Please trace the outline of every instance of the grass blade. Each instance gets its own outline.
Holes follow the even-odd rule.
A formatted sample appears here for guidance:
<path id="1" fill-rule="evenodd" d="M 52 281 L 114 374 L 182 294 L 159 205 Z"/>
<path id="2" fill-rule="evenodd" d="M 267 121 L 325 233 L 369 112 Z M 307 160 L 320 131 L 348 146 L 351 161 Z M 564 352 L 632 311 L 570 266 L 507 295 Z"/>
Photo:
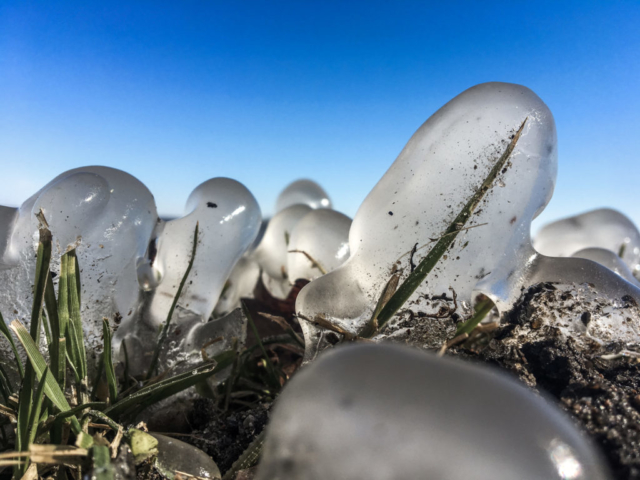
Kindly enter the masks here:
<path id="1" fill-rule="evenodd" d="M 24 368 L 16 347 L 13 337 L 10 332 L 9 329 L 4 320 L 0 312 L 0 331 L 7 339 L 10 342 L 11 348 L 14 354 L 19 374 L 22 379 L 24 379 Z"/>
<path id="2" fill-rule="evenodd" d="M 70 407 L 60 387 L 55 379 L 50 375 L 43 379 L 43 374 L 48 368 L 44 359 L 38 348 L 26 329 L 18 320 L 12 322 L 11 327 L 22 344 L 26 352 L 35 373 L 39 380 L 43 381 L 45 394 L 61 412 L 69 411 Z M 72 428 L 77 435 L 81 430 L 80 425 L 76 417 L 71 416 Z"/>
<path id="3" fill-rule="evenodd" d="M 75 248 L 66 253 L 68 257 L 68 274 L 67 279 L 69 310 L 69 317 L 70 323 L 73 327 L 70 331 L 73 336 L 72 348 L 75 350 L 72 356 L 76 361 L 76 367 L 82 382 L 82 386 L 86 397 L 87 389 L 87 363 L 86 352 L 84 342 L 82 322 L 80 312 L 80 288 L 81 288 L 79 267 Z M 83 398 L 83 402 L 89 399 Z"/>
<path id="4" fill-rule="evenodd" d="M 490 299 L 487 298 L 477 303 L 474 309 L 476 313 L 468 320 L 458 326 L 455 337 L 464 333 L 469 334 L 473 331 L 492 309 L 493 309 L 494 305 Z"/>
<path id="5" fill-rule="evenodd" d="M 190 371 L 184 373 L 151 385 L 146 386 L 134 393 L 122 399 L 103 412 L 113 418 L 122 416 L 147 407 L 174 394 L 193 386 L 227 367 L 233 362 L 233 354 L 216 364 L 206 364 L 195 368 Z M 222 354 L 213 358 L 217 360 Z"/>
<path id="6" fill-rule="evenodd" d="M 117 399 L 117 381 L 113 364 L 112 359 L 111 333 L 108 321 L 103 318 L 103 335 L 104 339 L 103 360 L 104 368 L 106 375 L 109 391 L 110 402 L 115 403 Z"/>
<path id="7" fill-rule="evenodd" d="M 161 350 L 168 333 L 168 330 L 173 313 L 183 289 L 187 278 L 192 268 L 196 254 L 199 229 L 199 224 L 197 221 L 195 228 L 191 257 L 184 275 L 181 281 L 171 306 L 166 320 L 159 336 L 157 344 L 155 348 L 150 366 L 146 376 L 146 380 L 149 380 L 153 375 L 156 369 Z"/>
<path id="8" fill-rule="evenodd" d="M 115 469 L 111 461 L 109 449 L 107 446 L 101 445 L 94 445 L 91 449 L 92 456 L 93 470 L 91 473 L 91 480 L 115 480 Z"/>
<path id="9" fill-rule="evenodd" d="M 440 238 L 436 244 L 414 270 L 409 275 L 381 311 L 378 317 L 379 325 L 383 326 L 404 304 L 425 279 L 456 238 L 458 234 L 463 228 L 482 199 L 506 164 L 518 141 L 527 121 L 526 117 L 504 152 L 492 168 L 479 188 Z"/>
<path id="10" fill-rule="evenodd" d="M 44 388 L 49 371 L 47 366 L 43 372 L 42 379 L 39 383 L 38 387 L 33 398 L 34 404 L 31 413 L 29 421 L 30 432 L 28 438 L 28 444 L 33 443 L 36 437 L 42 405 L 44 400 Z"/>
<path id="11" fill-rule="evenodd" d="M 276 391 L 280 389 L 281 385 L 277 374 L 265 347 L 258 332 L 257 328 L 249 311 L 244 301 L 241 301 L 241 307 L 243 312 L 246 317 L 254 335 L 256 342 L 261 350 L 265 358 L 267 370 L 271 379 L 272 387 L 276 389 Z"/>

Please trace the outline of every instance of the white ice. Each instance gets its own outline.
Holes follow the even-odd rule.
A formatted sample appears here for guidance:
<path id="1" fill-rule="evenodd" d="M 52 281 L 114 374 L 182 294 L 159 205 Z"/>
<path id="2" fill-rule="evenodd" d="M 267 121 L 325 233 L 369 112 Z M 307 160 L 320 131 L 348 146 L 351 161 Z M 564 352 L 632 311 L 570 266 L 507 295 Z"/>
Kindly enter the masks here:
<path id="1" fill-rule="evenodd" d="M 155 344 L 159 327 L 165 322 L 176 293 L 190 262 L 196 223 L 199 227 L 197 251 L 190 274 L 177 304 L 176 318 L 172 320 L 180 329 L 180 341 L 175 344 L 175 355 L 183 354 L 188 355 L 194 350 L 199 355 L 199 349 L 190 347 L 187 339 L 192 329 L 204 324 L 209 320 L 229 275 L 237 262 L 252 244 L 260 228 L 261 220 L 261 211 L 253 195 L 239 182 L 226 178 L 213 178 L 199 185 L 188 198 L 184 216 L 177 219 L 159 223 L 155 232 L 156 240 L 152 243 L 157 251 L 154 255 L 147 254 L 147 261 L 138 265 L 142 278 L 152 277 L 157 286 L 146 293 L 139 318 L 132 322 L 123 323 L 113 340 L 116 345 L 124 339 L 127 343 L 128 352 L 150 352 Z M 135 367 L 143 370 L 148 362 L 148 356 L 140 355 Z M 200 336 L 199 340 L 203 343 L 216 337 Z"/>
<path id="2" fill-rule="evenodd" d="M 405 347 L 386 345 L 348 345 L 324 354 L 318 361 L 299 372 L 285 387 L 273 409 L 256 480 L 276 479 L 301 480 L 339 479 L 344 480 L 412 480 L 426 478 L 445 480 L 473 479 L 480 480 L 544 479 L 573 480 L 603 480 L 611 478 L 599 453 L 587 439 L 561 411 L 543 397 L 528 390 L 510 377 L 489 368 L 435 356 Z"/>
<path id="3" fill-rule="evenodd" d="M 23 203 L 18 210 L 1 207 L 0 213 L 0 309 L 7 323 L 17 318 L 28 325 L 30 317 L 38 240 L 38 221 L 34 215 L 42 209 L 53 235 L 52 272 L 58 273 L 60 256 L 69 248 L 76 247 L 82 282 L 81 309 L 87 351 L 102 351 L 102 318 L 106 317 L 113 321 L 118 315 L 130 320 L 135 314 L 139 299 L 136 264 L 144 255 L 153 229 L 158 221 L 153 197 L 147 188 L 134 177 L 122 171 L 106 167 L 91 166 L 70 170 L 58 176 Z M 96 359 L 94 354 L 90 359 L 90 364 Z"/>
<path id="4" fill-rule="evenodd" d="M 312 180 L 306 179 L 301 179 L 293 182 L 286 187 L 279 195 L 276 204 L 276 214 L 289 206 L 301 204 L 306 205 L 313 209 L 324 208 L 331 208 L 332 204 L 327 194 L 321 186 Z"/>
<path id="5" fill-rule="evenodd" d="M 556 221 L 546 225 L 539 231 L 534 240 L 534 248 L 543 255 L 559 257 L 567 257 L 582 249 L 594 247 L 607 249 L 617 254 L 622 253 L 622 258 L 634 275 L 640 275 L 640 233 L 635 225 L 630 219 L 620 212 L 609 208 L 601 208 Z"/>
<path id="6" fill-rule="evenodd" d="M 345 215 L 334 210 L 320 209 L 307 213 L 298 223 L 292 231 L 288 248 L 289 252 L 287 262 L 288 277 L 292 280 L 303 279 L 312 280 L 322 276 L 324 272 L 329 272 L 334 270 L 345 262 L 349 257 L 349 244 L 348 239 L 351 219 Z"/>

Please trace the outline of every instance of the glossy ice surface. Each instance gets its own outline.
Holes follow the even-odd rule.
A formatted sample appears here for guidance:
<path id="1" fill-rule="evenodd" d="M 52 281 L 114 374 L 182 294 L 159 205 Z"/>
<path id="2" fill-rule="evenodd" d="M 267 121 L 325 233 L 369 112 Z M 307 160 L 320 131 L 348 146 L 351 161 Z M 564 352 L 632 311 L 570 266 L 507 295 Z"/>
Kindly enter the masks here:
<path id="1" fill-rule="evenodd" d="M 152 232 L 157 222 L 157 215 L 153 196 L 143 184 L 127 173 L 112 168 L 95 166 L 75 169 L 61 174 L 23 203 L 17 211 L 3 207 L 0 211 L 0 276 L 0 309 L 7 323 L 17 318 L 29 325 L 38 239 L 38 221 L 34 215 L 42 209 L 53 235 L 52 272 L 58 273 L 60 256 L 69 248 L 77 247 L 78 260 L 81 268 L 82 294 L 82 314 L 87 350 L 102 349 L 102 317 L 114 319 L 117 313 L 125 319 L 134 318 L 139 301 L 139 291 L 135 264 L 144 256 Z"/>
<path id="2" fill-rule="evenodd" d="M 300 204 L 306 205 L 313 209 L 324 208 L 331 208 L 332 204 L 327 194 L 321 186 L 312 180 L 306 179 L 302 179 L 294 181 L 290 184 L 282 191 L 278 197 L 276 205 L 276 213 L 281 211 L 290 206 Z"/>
<path id="3" fill-rule="evenodd" d="M 640 288 L 640 283 L 634 276 L 627 264 L 617 254 L 610 250 L 604 248 L 594 247 L 588 247 L 573 253 L 571 256 L 575 258 L 581 258 L 591 260 L 600 264 L 606 267 L 626 280 L 636 286 Z"/>
<path id="4" fill-rule="evenodd" d="M 413 295 L 410 302 L 420 301 L 420 295 L 442 294 L 454 288 L 460 300 L 470 302 L 476 282 L 484 278 L 493 283 L 508 281 L 506 277 L 494 277 L 495 268 L 500 263 L 514 270 L 531 254 L 529 234 L 531 220 L 546 206 L 554 187 L 557 161 L 555 123 L 547 106 L 530 90 L 523 86 L 501 83 L 487 83 L 470 88 L 442 107 L 417 130 L 393 164 L 363 202 L 353 221 L 349 237 L 351 257 L 343 266 L 311 283 L 302 290 L 295 309 L 309 318 L 322 314 L 356 332 L 369 318 L 383 288 L 393 272 L 400 272 L 403 280 L 409 271 L 411 249 L 418 244 L 414 262 L 418 263 L 479 187 L 525 119 L 524 130 L 506 166 L 466 226 L 475 227 L 461 232 L 454 244 L 431 273 L 426 284 Z M 305 322 L 305 336 L 311 343 L 318 342 L 318 331 Z"/>
<path id="5" fill-rule="evenodd" d="M 151 434 L 158 442 L 157 448 L 158 452 L 156 464 L 162 472 L 166 472 L 173 476 L 178 472 L 202 479 L 221 479 L 220 470 L 210 456 L 201 450 L 180 440 L 167 436 L 156 433 Z"/>
<path id="6" fill-rule="evenodd" d="M 257 283 L 260 276 L 260 268 L 256 261 L 250 256 L 246 255 L 239 259 L 228 278 L 214 310 L 214 316 L 220 316 L 225 314 L 240 306 L 240 298 L 251 298 L 253 295 L 253 291 Z"/>
<path id="7" fill-rule="evenodd" d="M 534 246 L 540 253 L 549 256 L 563 257 L 570 256 L 582 249 L 593 247 L 604 248 L 617 254 L 622 253 L 621 257 L 635 276 L 640 274 L 640 232 L 630 219 L 620 212 L 612 209 L 603 208 L 594 210 L 556 221 L 544 226 L 535 237 Z"/>
<path id="8" fill-rule="evenodd" d="M 342 213 L 327 209 L 319 209 L 307 213 L 294 228 L 289 241 L 288 272 L 289 278 L 293 281 L 300 279 L 312 280 L 321 276 L 325 272 L 330 272 L 344 263 L 349 257 L 349 244 L 348 240 L 351 223 L 351 219 Z M 308 258 L 309 255 L 313 261 Z"/>
<path id="9" fill-rule="evenodd" d="M 487 368 L 441 358 L 405 347 L 386 345 L 349 345 L 326 354 L 296 375 L 285 388 L 274 407 L 257 476 L 257 480 L 318 480 L 322 479 L 365 480 L 437 478 L 443 480 L 475 479 L 480 480 L 544 479 L 581 480 L 611 479 L 598 453 L 566 417 L 552 404 L 505 375 Z"/>

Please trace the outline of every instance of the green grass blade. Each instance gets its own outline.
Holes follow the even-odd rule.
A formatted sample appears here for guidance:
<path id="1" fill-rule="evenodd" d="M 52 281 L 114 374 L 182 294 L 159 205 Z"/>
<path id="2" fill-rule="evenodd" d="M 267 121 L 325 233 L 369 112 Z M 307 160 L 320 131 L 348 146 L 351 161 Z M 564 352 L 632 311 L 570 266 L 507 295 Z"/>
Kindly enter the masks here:
<path id="1" fill-rule="evenodd" d="M 379 325 L 383 326 L 404 304 L 422 283 L 451 245 L 471 217 L 473 212 L 490 188 L 500 172 L 505 166 L 519 139 L 527 120 L 525 119 L 504 152 L 492 168 L 482 184 L 440 238 L 436 244 L 414 270 L 409 275 L 381 311 L 378 317 Z"/>
<path id="2" fill-rule="evenodd" d="M 27 451 L 29 444 L 28 440 L 29 436 L 29 422 L 31 415 L 31 411 L 33 399 L 33 395 L 34 379 L 35 375 L 33 367 L 27 363 L 25 370 L 25 374 L 19 395 L 18 406 L 17 423 L 15 432 L 16 436 L 16 451 L 21 452 Z M 28 458 L 25 463 L 14 466 L 14 478 L 20 478 L 24 475 L 29 464 Z M 24 331 L 27 336 L 29 335 L 25 327 Z"/>
<path id="3" fill-rule="evenodd" d="M 44 382 L 44 391 L 46 395 L 60 411 L 68 411 L 70 408 L 65 396 L 57 382 L 50 374 L 42 381 L 43 374 L 48 367 L 43 357 L 31 336 L 24 326 L 17 320 L 12 322 L 11 327 L 22 344 L 26 352 L 35 373 L 39 380 Z M 77 418 L 71 416 L 72 428 L 76 434 L 81 431 Z"/>
<path id="4" fill-rule="evenodd" d="M 117 399 L 117 381 L 113 364 L 112 359 L 111 333 L 108 321 L 103 318 L 103 335 L 104 339 L 103 360 L 104 368 L 106 375 L 109 391 L 109 395 L 111 403 L 115 403 Z"/>
<path id="5" fill-rule="evenodd" d="M 50 359 L 50 363 L 52 367 L 52 373 L 60 385 L 64 390 L 66 371 L 65 365 L 66 347 L 66 342 L 64 336 L 66 328 L 63 330 L 61 329 L 58 311 L 58 304 L 55 293 L 53 279 L 50 271 L 45 291 L 45 306 L 51 334 L 51 341 L 49 345 Z"/>
<path id="6" fill-rule="evenodd" d="M 3 366 L 0 363 L 0 390 L 3 397 L 5 401 L 5 405 L 9 406 L 9 398 L 13 391 L 13 387 L 9 379 Z"/>
<path id="7" fill-rule="evenodd" d="M 488 298 L 477 303 L 475 309 L 475 313 L 470 319 L 463 323 L 458 326 L 455 336 L 457 336 L 465 333 L 470 334 L 479 324 L 493 308 L 494 306 L 493 302 Z"/>
<path id="8" fill-rule="evenodd" d="M 186 389 L 204 380 L 214 374 L 229 366 L 233 361 L 233 354 L 229 357 L 217 364 L 206 364 L 195 368 L 190 371 L 175 376 L 169 379 L 153 384 L 144 387 L 138 391 L 120 400 L 108 408 L 103 412 L 112 418 L 116 418 L 134 411 L 143 409 L 174 394 Z M 216 356 L 215 359 L 221 358 Z"/>
<path id="9" fill-rule="evenodd" d="M 114 466 L 111 462 L 109 447 L 102 445 L 94 445 L 91 449 L 93 469 L 91 473 L 91 480 L 115 480 L 115 470 Z"/>
<path id="10" fill-rule="evenodd" d="M 24 368 L 16 347 L 16 345 L 7 325 L 4 320 L 0 312 L 0 331 L 7 339 L 10 343 L 13 352 L 20 377 L 24 380 Z"/>
<path id="11" fill-rule="evenodd" d="M 192 268 L 196 254 L 199 229 L 199 224 L 197 221 L 195 228 L 191 257 L 184 275 L 181 281 L 171 306 L 166 320 L 159 336 L 157 344 L 155 348 L 150 366 L 146 376 L 146 380 L 149 380 L 153 375 L 156 369 L 160 353 L 168 332 L 169 327 L 172 316 L 189 274 Z"/>
<path id="12" fill-rule="evenodd" d="M 29 424 L 30 430 L 28 438 L 28 446 L 35 441 L 40 415 L 44 398 L 44 387 L 46 383 L 46 379 L 49 374 L 49 369 L 47 366 L 43 372 L 42 379 L 39 383 L 38 387 L 33 398 L 34 402 L 29 420 Z"/>
<path id="13" fill-rule="evenodd" d="M 49 267 L 51 256 L 51 249 L 52 233 L 45 227 L 40 227 L 39 234 L 40 239 L 38 247 L 36 267 L 36 272 L 34 288 L 34 296 L 32 306 L 30 329 L 31 336 L 37 346 L 40 340 L 41 326 L 41 317 L 44 300 L 44 295 L 49 274 Z"/>
<path id="14" fill-rule="evenodd" d="M 82 380 L 86 382 L 87 376 L 87 362 L 80 311 L 80 290 L 81 286 L 79 274 L 79 267 L 75 249 L 65 253 L 69 257 L 68 264 L 68 275 L 67 280 L 69 308 L 70 324 L 73 325 L 73 333 L 74 337 L 73 348 L 76 349 L 73 356 L 77 362 L 76 367 Z"/>
<path id="15" fill-rule="evenodd" d="M 241 307 L 244 314 L 247 318 L 249 324 L 251 328 L 257 343 L 263 354 L 265 358 L 266 365 L 270 380 L 272 384 L 271 387 L 276 389 L 276 391 L 280 389 L 281 386 L 277 374 L 265 347 L 261 339 L 251 315 L 244 301 L 241 301 Z"/>

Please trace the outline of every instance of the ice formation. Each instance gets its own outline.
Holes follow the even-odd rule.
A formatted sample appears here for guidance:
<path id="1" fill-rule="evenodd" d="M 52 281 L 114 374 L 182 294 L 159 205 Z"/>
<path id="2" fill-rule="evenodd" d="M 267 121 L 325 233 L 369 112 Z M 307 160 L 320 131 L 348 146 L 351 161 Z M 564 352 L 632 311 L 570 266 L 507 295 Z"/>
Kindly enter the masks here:
<path id="1" fill-rule="evenodd" d="M 220 470 L 211 457 L 201 450 L 189 444 L 171 437 L 155 433 L 150 434 L 158 441 L 157 449 L 158 453 L 155 463 L 156 467 L 168 478 L 176 477 L 181 478 L 180 474 L 185 475 L 191 478 L 220 480 L 221 476 Z"/>
<path id="2" fill-rule="evenodd" d="M 640 275 L 640 233 L 631 220 L 621 213 L 615 210 L 607 208 L 603 208 L 590 211 L 571 217 L 559 220 L 546 225 L 539 231 L 534 240 L 534 248 L 543 255 L 559 257 L 567 257 L 582 249 L 593 247 L 603 248 L 620 255 L 634 275 Z"/>
<path id="3" fill-rule="evenodd" d="M 106 167 L 91 166 L 70 170 L 58 176 L 22 204 L 19 209 L 0 208 L 0 309 L 7 323 L 17 318 L 27 325 L 30 318 L 38 239 L 38 221 L 34 215 L 42 209 L 53 235 L 52 272 L 59 273 L 59 256 L 75 246 L 81 270 L 82 292 L 81 314 L 83 319 L 85 341 L 88 351 L 102 351 L 102 317 L 113 320 L 122 317 L 126 320 L 134 318 L 139 300 L 136 266 L 140 258 L 144 257 L 151 234 L 158 220 L 153 196 L 144 185 L 132 176 L 122 171 Z M 90 363 L 95 360 L 95 354 L 89 356 Z M 1 342 L 3 350 L 7 344 Z"/>
<path id="4" fill-rule="evenodd" d="M 312 280 L 319 277 L 325 273 L 332 271 L 344 263 L 349 258 L 349 246 L 348 239 L 351 222 L 350 218 L 339 212 L 327 209 L 322 209 L 309 212 L 300 220 L 293 230 L 290 238 L 287 264 L 288 275 L 291 280 L 302 279 Z"/>
<path id="5" fill-rule="evenodd" d="M 287 269 L 291 235 L 295 227 L 305 215 L 313 209 L 306 204 L 296 204 L 287 207 L 279 212 L 270 219 L 261 242 L 253 253 L 252 258 L 258 262 L 263 273 L 264 284 L 275 297 L 285 298 L 289 291 L 290 280 Z"/>
<path id="6" fill-rule="evenodd" d="M 177 362 L 184 360 L 181 355 L 193 352 L 199 357 L 199 347 L 216 337 L 206 334 L 207 329 L 217 330 L 219 325 L 207 324 L 230 273 L 238 260 L 252 244 L 259 230 L 261 222 L 260 208 L 252 194 L 239 182 L 226 178 L 214 178 L 199 185 L 188 198 L 183 218 L 158 223 L 146 262 L 139 263 L 138 267 L 141 274 L 141 284 L 151 284 L 150 290 L 146 292 L 139 318 L 132 322 L 123 322 L 114 338 L 114 342 L 126 341 L 128 352 L 136 352 L 135 369 L 144 369 L 149 359 L 143 354 L 153 350 L 159 327 L 165 322 L 179 285 L 189 265 L 196 223 L 199 227 L 197 251 L 191 272 L 177 304 L 174 323 L 180 332 L 179 338 L 172 337 L 176 347 L 167 356 L 167 361 Z M 233 330 L 242 331 L 242 325 L 234 325 Z M 197 344 L 191 345 L 188 338 L 193 338 Z M 196 328 L 200 333 L 196 336 L 192 335 Z M 231 335 L 224 335 L 229 342 Z"/>
<path id="7" fill-rule="evenodd" d="M 441 480 L 470 478 L 482 480 L 521 479 L 603 480 L 611 478 L 597 451 L 562 413 L 549 402 L 497 371 L 435 356 L 405 347 L 386 345 L 350 345 L 324 355 L 293 378 L 277 400 L 268 429 L 257 479 L 317 480 L 322 479 L 364 480 L 437 478 Z"/>
<path id="8" fill-rule="evenodd" d="M 254 289 L 260 277 L 260 268 L 257 262 L 248 254 L 239 259 L 228 278 L 214 310 L 214 316 L 221 316 L 226 314 L 239 307 L 241 298 L 252 297 Z"/>
<path id="9" fill-rule="evenodd" d="M 635 286 L 640 287 L 640 283 L 634 276 L 632 272 L 624 261 L 620 257 L 620 256 L 608 249 L 596 247 L 588 247 L 573 253 L 571 256 L 575 258 L 581 258 L 591 260 L 601 265 L 606 267 Z"/>
<path id="10" fill-rule="evenodd" d="M 277 200 L 276 207 L 276 213 L 277 213 L 293 205 L 302 204 L 314 209 L 323 208 L 331 208 L 332 204 L 327 194 L 321 186 L 312 180 L 304 179 L 300 179 L 289 184 L 280 194 Z"/>
<path id="11" fill-rule="evenodd" d="M 538 254 L 530 242 L 530 222 L 544 209 L 553 192 L 557 163 L 555 122 L 547 106 L 530 90 L 523 86 L 500 83 L 486 83 L 471 88 L 449 102 L 427 120 L 413 136 L 390 168 L 366 198 L 355 216 L 349 235 L 351 257 L 343 266 L 311 283 L 301 291 L 296 304 L 307 343 L 306 360 L 312 360 L 325 343 L 324 331 L 313 324 L 313 319 L 323 316 L 344 329 L 357 334 L 368 324 L 375 306 L 388 280 L 396 273 L 402 281 L 438 240 L 478 189 L 511 140 L 517 141 L 507 163 L 466 224 L 461 226 L 456 239 L 421 286 L 413 294 L 404 306 L 424 313 L 432 313 L 442 308 L 442 295 L 455 293 L 461 307 L 457 314 L 469 314 L 468 306 L 479 293 L 490 297 L 501 314 L 511 309 L 525 288 L 540 282 L 553 282 L 566 285 L 592 284 L 595 288 L 592 300 L 603 299 L 614 304 L 627 295 L 640 302 L 640 290 L 609 270 L 589 260 L 574 258 L 553 258 Z M 615 316 L 615 323 L 626 322 L 625 316 Z M 629 240 L 630 253 L 635 249 L 635 240 Z M 514 136 L 522 124 L 524 128 L 519 138 Z M 632 236 L 628 227 L 624 239 Z"/>
<path id="12" fill-rule="evenodd" d="M 530 254 L 529 233 L 531 221 L 546 205 L 552 194 L 556 173 L 556 137 L 554 120 L 547 106 L 531 91 L 523 86 L 501 83 L 486 83 L 471 88 L 449 102 L 424 123 L 413 136 L 390 168 L 366 198 L 354 218 L 349 237 L 351 257 L 344 265 L 306 286 L 297 299 L 296 310 L 309 319 L 321 314 L 355 332 L 369 319 L 384 286 L 394 272 L 400 272 L 403 279 L 410 269 L 411 251 L 417 246 L 413 261 L 417 264 L 435 239 L 439 238 L 477 189 L 526 118 L 524 129 L 507 165 L 466 226 L 472 228 L 460 232 L 454 244 L 428 277 L 426 285 L 415 293 L 409 302 L 419 301 L 425 295 L 441 294 L 454 288 L 460 300 L 470 302 L 476 283 L 481 279 L 500 281 L 493 274 L 499 262 L 515 270 Z M 303 329 L 310 346 L 318 342 L 320 331 L 304 321 Z"/>

